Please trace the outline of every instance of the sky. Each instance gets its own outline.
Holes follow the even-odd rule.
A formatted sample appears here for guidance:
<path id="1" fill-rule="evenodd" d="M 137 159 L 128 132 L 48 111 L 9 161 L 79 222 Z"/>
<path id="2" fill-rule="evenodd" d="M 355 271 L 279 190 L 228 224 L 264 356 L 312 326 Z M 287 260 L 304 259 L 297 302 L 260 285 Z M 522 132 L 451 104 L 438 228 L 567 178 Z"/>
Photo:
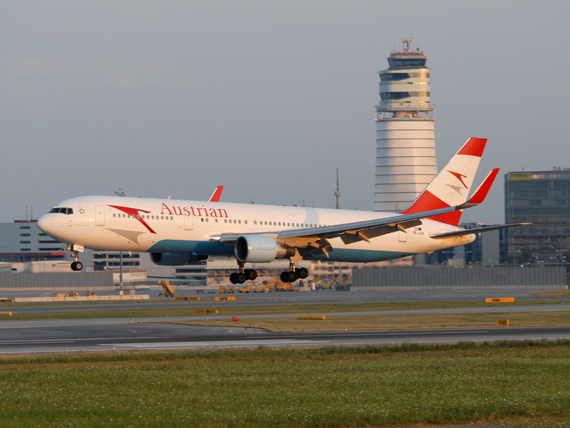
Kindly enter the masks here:
<path id="1" fill-rule="evenodd" d="M 1 1 L 0 7 L 0 222 L 26 218 L 27 207 L 32 206 L 35 219 L 62 200 L 83 195 L 113 195 L 120 187 L 127 196 L 207 200 L 217 185 L 225 185 L 222 201 L 285 205 L 300 204 L 335 208 L 336 168 L 340 171 L 341 209 L 373 210 L 375 174 L 375 106 L 378 102 L 378 71 L 386 69 L 389 52 L 401 46 L 400 38 L 413 38 L 413 45 L 426 52 L 431 73 L 431 99 L 434 106 L 437 164 L 441 169 L 470 136 L 489 138 L 476 180 L 480 182 L 493 166 L 502 170 L 485 204 L 464 213 L 463 220 L 491 224 L 504 222 L 503 174 L 512 171 L 570 167 L 567 131 L 570 108 L 570 55 L 564 46 L 570 41 L 570 1 L 340 1 L 336 0 L 230 1 Z"/>

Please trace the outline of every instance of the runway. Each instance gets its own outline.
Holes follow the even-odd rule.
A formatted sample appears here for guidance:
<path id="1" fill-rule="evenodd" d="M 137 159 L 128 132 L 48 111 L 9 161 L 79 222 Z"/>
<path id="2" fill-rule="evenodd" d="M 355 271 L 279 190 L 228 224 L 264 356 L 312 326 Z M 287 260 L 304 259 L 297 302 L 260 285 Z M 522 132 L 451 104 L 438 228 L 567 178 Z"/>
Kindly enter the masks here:
<path id="1" fill-rule="evenodd" d="M 335 292 L 331 291 L 237 295 L 237 301 L 214 302 L 213 298 L 219 295 L 207 295 L 199 302 L 176 302 L 169 300 L 147 303 L 81 304 L 50 306 L 16 306 L 10 309 L 19 313 L 83 311 L 86 318 L 68 320 L 0 321 L 0 354 L 115 351 L 223 348 L 244 348 L 259 347 L 375 345 L 410 343 L 446 343 L 468 341 L 570 339 L 570 327 L 465 329 L 452 330 L 382 331 L 327 333 L 280 334 L 234 326 L 222 328 L 193 326 L 164 323 L 168 321 L 191 321 L 204 319 L 204 316 L 192 316 L 163 317 L 88 319 L 90 311 L 130 309 L 137 308 L 188 308 L 190 314 L 193 308 L 215 307 L 237 308 L 244 306 L 255 307 L 281 305 L 299 305 L 299 313 L 304 313 L 301 306 L 314 304 L 425 301 L 450 301 L 449 308 L 405 310 L 405 314 L 421 314 L 550 311 L 570 311 L 570 304 L 551 304 L 515 306 L 487 306 L 464 308 L 453 308 L 453 301 L 466 300 L 482 300 L 486 297 L 514 297 L 518 300 L 547 300 L 533 296 L 538 290 L 491 290 L 439 291 L 428 290 L 422 291 Z M 396 315 L 403 314 L 402 310 L 384 310 L 380 311 L 320 313 L 328 316 Z M 296 317 L 298 313 L 268 315 L 247 315 L 247 319 L 278 317 Z M 231 316 L 208 315 L 206 319 L 227 319 L 230 325 Z M 196 295 L 193 290 L 179 290 L 178 295 Z M 548 298 L 552 301 L 564 301 L 564 298 Z"/>
<path id="2" fill-rule="evenodd" d="M 526 300 L 548 300 L 543 297 L 539 298 L 535 297 L 535 293 L 545 290 L 428 290 L 363 292 L 321 291 L 314 292 L 306 291 L 294 293 L 242 294 L 230 295 L 236 297 L 236 301 L 215 302 L 213 298 L 221 296 L 217 293 L 213 294 L 200 295 L 201 301 L 197 302 L 188 301 L 176 302 L 170 299 L 162 298 L 162 302 L 134 303 L 114 303 L 59 305 L 16 307 L 12 310 L 22 313 L 45 312 L 90 311 L 132 309 L 137 306 L 151 309 L 188 308 L 195 308 L 219 306 L 228 307 L 251 306 L 268 306 L 294 304 L 299 305 L 324 304 L 371 303 L 394 302 L 429 301 L 466 301 L 478 300 L 483 302 L 485 298 L 500 297 L 514 297 L 517 301 Z M 0 297 L 27 297 L 38 296 L 37 292 L 22 292 L 18 293 L 2 293 Z M 197 296 L 195 290 L 176 290 L 177 296 L 186 297 Z M 159 290 L 144 290 L 139 293 L 150 294 L 151 299 L 158 299 Z M 552 301 L 570 301 L 570 297 L 564 298 L 548 298 Z M 117 294 L 117 292 L 101 293 L 99 294 Z M 54 293 L 43 293 L 47 296 Z"/>
<path id="3" fill-rule="evenodd" d="M 552 339 L 570 339 L 570 326 L 556 327 L 428 330 L 342 332 L 328 333 L 272 333 L 259 329 L 245 328 L 232 325 L 228 327 L 208 327 L 184 325 L 165 322 L 177 320 L 170 317 L 151 317 L 131 319 L 118 318 L 106 319 L 0 321 L 0 354 L 56 353 L 61 352 L 92 352 L 146 350 L 174 350 L 216 348 L 291 347 L 354 346 L 414 343 L 452 343 L 468 341 L 533 340 Z M 514 312 L 528 311 L 570 310 L 570 305 L 531 305 L 527 306 L 430 309 L 405 311 L 407 314 L 450 313 Z M 401 314 L 401 310 L 365 312 L 334 313 L 334 316 L 375 315 Z M 203 316 L 175 317 L 181 321 L 201 320 Z M 230 316 L 208 316 L 207 319 L 227 319 L 230 325 Z M 248 319 L 271 317 L 267 315 L 247 315 Z M 298 314 L 278 314 L 273 317 L 294 317 Z"/>

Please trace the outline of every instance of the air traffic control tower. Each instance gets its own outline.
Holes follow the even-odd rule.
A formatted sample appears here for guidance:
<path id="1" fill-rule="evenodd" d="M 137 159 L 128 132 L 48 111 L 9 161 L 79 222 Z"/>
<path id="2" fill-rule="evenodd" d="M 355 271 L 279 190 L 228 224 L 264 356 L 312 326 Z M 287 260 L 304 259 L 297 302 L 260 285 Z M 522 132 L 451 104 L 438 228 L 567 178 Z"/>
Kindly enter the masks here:
<path id="1" fill-rule="evenodd" d="M 434 120 L 430 112 L 434 110 L 430 100 L 430 70 L 426 66 L 427 56 L 418 49 L 410 50 L 411 39 L 403 39 L 403 50 L 399 52 L 391 52 L 388 58 L 389 68 L 379 72 L 380 82 L 379 91 L 381 101 L 376 107 L 377 114 L 376 123 L 376 179 L 374 211 L 399 212 L 409 206 L 437 173 L 435 149 Z"/>

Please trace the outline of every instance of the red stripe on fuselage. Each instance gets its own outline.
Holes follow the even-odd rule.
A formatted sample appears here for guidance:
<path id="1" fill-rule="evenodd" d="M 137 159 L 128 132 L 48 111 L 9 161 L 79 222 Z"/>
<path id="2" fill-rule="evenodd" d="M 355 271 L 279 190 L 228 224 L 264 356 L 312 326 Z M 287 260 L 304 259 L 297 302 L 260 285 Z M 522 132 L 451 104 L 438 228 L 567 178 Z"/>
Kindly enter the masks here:
<path id="1" fill-rule="evenodd" d="M 148 213 L 151 211 L 147 211 L 134 208 L 111 205 L 108 205 L 111 207 L 119 210 L 129 215 L 133 215 L 135 219 L 136 219 L 148 229 L 151 233 L 156 234 L 156 233 L 144 220 L 139 214 L 139 212 Z"/>

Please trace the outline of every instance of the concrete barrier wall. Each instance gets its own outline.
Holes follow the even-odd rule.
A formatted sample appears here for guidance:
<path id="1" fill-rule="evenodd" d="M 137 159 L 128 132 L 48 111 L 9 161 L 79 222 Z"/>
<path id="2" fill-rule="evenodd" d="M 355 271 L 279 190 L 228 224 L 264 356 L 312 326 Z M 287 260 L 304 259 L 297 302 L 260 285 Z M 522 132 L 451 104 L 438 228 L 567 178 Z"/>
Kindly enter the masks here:
<path id="1" fill-rule="evenodd" d="M 100 290 L 107 289 L 114 289 L 113 282 L 113 274 L 110 272 L 101 272 L 51 273 L 0 273 L 0 290 L 5 289 L 57 289 L 96 289 Z"/>
<path id="2" fill-rule="evenodd" d="M 496 287 L 529 288 L 545 287 L 553 290 L 566 288 L 566 270 L 563 266 L 545 267 L 528 267 L 512 266 L 490 267 L 402 267 L 380 268 L 352 268 L 352 290 L 377 289 L 413 289 L 480 288 Z"/>

